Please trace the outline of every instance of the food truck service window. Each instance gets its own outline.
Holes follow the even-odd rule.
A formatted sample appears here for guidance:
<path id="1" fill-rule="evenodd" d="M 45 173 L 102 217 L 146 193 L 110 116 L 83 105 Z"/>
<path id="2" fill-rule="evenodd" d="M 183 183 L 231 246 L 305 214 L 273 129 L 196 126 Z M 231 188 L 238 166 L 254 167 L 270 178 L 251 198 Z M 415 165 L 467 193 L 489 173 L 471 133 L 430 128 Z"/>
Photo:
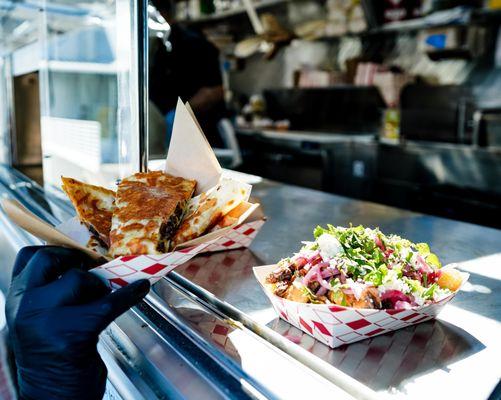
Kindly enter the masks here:
<path id="1" fill-rule="evenodd" d="M 134 37 L 137 27 L 136 2 L 127 0 L 92 1 L 76 2 L 59 0 L 34 2 L 2 2 L 2 30 L 5 34 L 0 35 L 0 73 L 2 77 L 0 85 L 1 101 L 0 128 L 2 149 L 1 162 L 9 163 L 47 188 L 59 188 L 61 174 L 107 186 L 113 185 L 117 179 L 137 169 L 138 148 L 137 139 L 138 128 L 137 105 L 137 57 Z"/>

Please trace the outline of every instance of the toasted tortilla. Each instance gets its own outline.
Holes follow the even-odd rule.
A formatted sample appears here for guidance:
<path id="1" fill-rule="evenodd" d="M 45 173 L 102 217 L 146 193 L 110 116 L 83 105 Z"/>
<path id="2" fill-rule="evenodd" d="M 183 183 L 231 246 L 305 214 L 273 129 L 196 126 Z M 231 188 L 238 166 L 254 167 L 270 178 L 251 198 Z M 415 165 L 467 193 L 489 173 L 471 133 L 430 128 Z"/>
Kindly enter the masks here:
<path id="1" fill-rule="evenodd" d="M 68 196 L 74 207 L 81 222 L 86 225 L 91 233 L 99 242 L 103 246 L 108 247 L 113 212 L 115 208 L 115 192 L 105 188 L 81 182 L 73 178 L 61 177 L 62 183 L 62 188 Z"/>
<path id="2" fill-rule="evenodd" d="M 220 218 L 216 223 L 214 227 L 212 227 L 211 232 L 230 226 L 236 223 L 244 212 L 246 212 L 253 204 L 243 201 L 237 206 L 227 214 Z"/>
<path id="3" fill-rule="evenodd" d="M 187 214 L 173 238 L 171 243 L 175 246 L 198 237 L 202 235 L 213 227 L 222 218 L 244 201 L 248 200 L 252 186 L 231 179 L 223 178 L 217 186 L 207 193 L 203 193 L 190 201 Z"/>
<path id="4" fill-rule="evenodd" d="M 121 181 L 117 188 L 116 206 L 112 219 L 112 227 L 110 235 L 110 255 L 114 257 L 126 255 L 147 254 L 162 254 L 170 249 L 170 241 L 182 218 L 188 202 L 195 189 L 196 181 L 172 176 L 159 171 L 153 171 L 146 173 L 138 173 Z"/>

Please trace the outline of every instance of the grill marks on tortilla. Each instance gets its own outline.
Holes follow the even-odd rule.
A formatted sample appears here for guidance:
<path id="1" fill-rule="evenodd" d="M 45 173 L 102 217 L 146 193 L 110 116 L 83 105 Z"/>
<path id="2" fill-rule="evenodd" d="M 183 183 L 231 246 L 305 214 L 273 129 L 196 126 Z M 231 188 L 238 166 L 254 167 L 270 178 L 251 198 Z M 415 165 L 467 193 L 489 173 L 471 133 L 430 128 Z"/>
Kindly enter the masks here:
<path id="1" fill-rule="evenodd" d="M 192 195 L 196 185 L 196 181 L 172 176 L 159 171 L 144 173 L 139 173 L 123 180 L 118 187 L 116 201 L 116 208 L 113 214 L 112 223 L 110 254 L 114 257 L 129 254 L 158 254 L 169 250 L 171 237 L 179 224 L 182 217 L 188 200 Z"/>
<path id="2" fill-rule="evenodd" d="M 81 222 L 85 224 L 91 233 L 99 242 L 103 247 L 108 247 L 109 243 L 109 236 L 111 227 L 112 215 L 115 208 L 115 193 L 111 190 L 101 187 L 84 183 L 72 178 L 62 177 L 62 188 L 68 196 L 76 211 Z"/>
<path id="3" fill-rule="evenodd" d="M 233 224 L 238 218 L 230 214 L 232 210 L 239 209 L 248 198 L 251 186 L 225 178 L 213 189 L 191 200 L 197 181 L 172 176 L 159 171 L 145 173 L 138 173 L 124 180 L 119 184 L 117 193 L 101 187 L 83 183 L 71 178 L 62 178 L 63 190 L 67 193 L 75 208 L 81 221 L 87 226 L 94 239 L 89 241 L 88 247 L 96 250 L 109 247 L 109 255 L 113 257 L 134 254 L 157 254 L 169 251 L 176 245 L 198 237 L 211 230 Z"/>

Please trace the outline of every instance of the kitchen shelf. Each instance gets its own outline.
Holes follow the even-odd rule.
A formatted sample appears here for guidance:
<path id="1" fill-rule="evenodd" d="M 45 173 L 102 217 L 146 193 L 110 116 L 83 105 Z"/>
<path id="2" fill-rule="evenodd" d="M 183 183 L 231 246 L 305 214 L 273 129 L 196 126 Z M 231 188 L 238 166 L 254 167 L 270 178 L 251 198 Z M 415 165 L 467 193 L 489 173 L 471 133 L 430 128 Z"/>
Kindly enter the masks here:
<path id="1" fill-rule="evenodd" d="M 202 16 L 192 19 L 179 19 L 179 22 L 187 24 L 197 24 L 204 23 L 221 20 L 227 18 L 239 15 L 246 13 L 245 6 L 235 7 L 235 8 L 220 12 L 212 14 Z M 262 0 L 253 4 L 256 10 L 286 3 L 291 0 Z"/>
<path id="2" fill-rule="evenodd" d="M 109 63 L 77 62 L 73 61 L 66 61 L 52 60 L 47 62 L 40 62 L 40 68 L 48 68 L 52 72 L 59 72 L 82 73 L 90 74 L 111 75 L 117 74 L 119 71 L 118 65 L 115 62 Z"/>
<path id="3" fill-rule="evenodd" d="M 434 14 L 430 16 L 397 22 L 386 24 L 380 27 L 372 29 L 365 33 L 373 33 L 371 34 L 398 32 L 413 31 L 437 27 L 456 26 L 465 26 L 479 22 L 486 22 L 497 23 L 501 22 L 501 10 L 495 9 L 474 9 L 470 11 L 469 16 L 465 16 L 462 20 L 456 21 L 437 21 L 432 18 Z"/>
<path id="4" fill-rule="evenodd" d="M 465 26 L 476 23 L 501 23 L 501 9 L 472 9 L 469 13 L 468 16 L 466 12 L 464 17 L 456 21 L 450 21 L 436 20 L 432 17 L 437 14 L 425 17 L 391 23 L 359 32 L 347 32 L 343 34 L 313 39 L 313 41 L 335 41 L 345 37 L 360 37 L 384 34 L 418 31 L 424 29 L 452 26 Z M 202 16 L 192 19 L 181 19 L 178 21 L 187 24 L 200 24 L 220 21 L 235 16 L 245 14 L 246 10 L 244 6 L 240 6 L 232 9 L 213 14 Z M 290 2 L 292 0 L 262 0 L 253 4 L 256 10 L 283 4 Z"/>
<path id="5" fill-rule="evenodd" d="M 438 21 L 425 17 L 391 23 L 386 24 L 376 28 L 372 28 L 361 32 L 349 32 L 339 35 L 322 37 L 313 39 L 312 41 L 337 41 L 345 37 L 366 37 L 374 35 L 388 34 L 393 33 L 410 32 L 433 28 L 452 26 L 467 26 L 471 24 L 481 24 L 485 23 L 490 24 L 501 23 L 501 9 L 477 9 L 471 11 L 469 17 L 461 21 L 451 21 L 453 22 Z"/>

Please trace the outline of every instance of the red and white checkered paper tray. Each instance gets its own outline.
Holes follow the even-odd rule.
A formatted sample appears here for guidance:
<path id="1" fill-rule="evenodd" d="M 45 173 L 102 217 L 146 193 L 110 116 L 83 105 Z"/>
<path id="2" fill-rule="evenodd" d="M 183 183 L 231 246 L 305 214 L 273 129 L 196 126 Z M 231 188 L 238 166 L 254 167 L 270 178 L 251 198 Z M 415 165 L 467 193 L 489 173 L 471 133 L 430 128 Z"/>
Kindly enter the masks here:
<path id="1" fill-rule="evenodd" d="M 152 285 L 178 266 L 186 262 L 206 248 L 210 243 L 206 243 L 196 246 L 159 255 L 146 255 L 124 256 L 116 258 L 89 271 L 99 276 L 108 285 L 113 289 L 121 287 L 140 279 L 148 279 Z"/>
<path id="2" fill-rule="evenodd" d="M 104 280 L 112 288 L 121 287 L 140 279 L 148 279 L 152 285 L 178 266 L 188 261 L 199 253 L 217 251 L 246 247 L 250 244 L 265 221 L 261 218 L 227 229 L 223 227 L 224 233 L 221 237 L 217 231 L 195 240 L 192 245 L 163 254 L 157 255 L 135 255 L 118 257 L 91 270 L 94 273 Z M 87 228 L 79 222 L 78 218 L 72 218 L 57 227 L 58 231 L 64 234 L 81 246 L 85 246 L 91 235 Z"/>
<path id="3" fill-rule="evenodd" d="M 152 285 L 178 266 L 186 262 L 198 254 L 202 252 L 209 246 L 219 240 L 216 238 L 211 240 L 168 253 L 157 255 L 135 255 L 118 257 L 103 264 L 91 270 L 91 272 L 96 274 L 109 286 L 114 289 L 124 286 L 140 279 L 148 279 Z M 57 227 L 58 231 L 64 234 L 81 246 L 85 246 L 90 237 L 90 233 L 86 227 L 75 217 L 63 223 Z"/>
<path id="4" fill-rule="evenodd" d="M 249 247 L 252 242 L 266 221 L 266 218 L 262 217 L 258 217 L 254 220 L 245 222 L 232 228 L 227 234 L 217 239 L 206 247 L 202 252 L 204 253 L 211 252 L 215 252 Z M 252 219 L 251 215 L 250 219 Z"/>
<path id="5" fill-rule="evenodd" d="M 386 333 L 435 318 L 446 304 L 454 297 L 455 293 L 435 303 L 418 308 L 407 310 L 391 310 L 358 309 L 334 305 L 302 303 L 287 300 L 273 294 L 265 284 L 266 277 L 275 269 L 277 265 L 269 265 L 265 266 L 254 267 L 254 273 L 256 277 L 280 318 L 288 322 L 316 339 L 332 348 L 370 338 L 374 336 Z M 463 285 L 468 278 L 468 274 L 464 274 Z"/>

